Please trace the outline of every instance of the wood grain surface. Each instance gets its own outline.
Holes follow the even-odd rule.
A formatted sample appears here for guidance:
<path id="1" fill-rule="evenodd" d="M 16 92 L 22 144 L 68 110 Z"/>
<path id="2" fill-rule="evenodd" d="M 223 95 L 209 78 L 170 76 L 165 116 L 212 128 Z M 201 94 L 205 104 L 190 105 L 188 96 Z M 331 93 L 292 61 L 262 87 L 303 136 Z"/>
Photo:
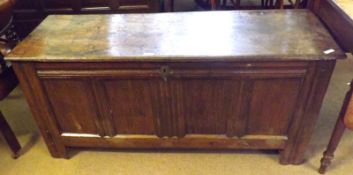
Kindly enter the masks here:
<path id="1" fill-rule="evenodd" d="M 352 7 L 353 2 L 348 0 L 341 0 L 337 1 L 329 0 L 313 0 L 311 4 L 311 10 L 322 20 L 325 25 L 333 35 L 337 42 L 345 52 L 353 52 L 353 24 L 352 11 L 347 9 Z"/>
<path id="2" fill-rule="evenodd" d="M 165 14 L 101 15 L 58 15 L 50 16 L 32 33 L 7 56 L 6 60 L 29 61 L 83 61 L 120 60 L 138 60 L 159 61 L 191 59 L 202 60 L 234 60 L 245 59 L 272 60 L 281 59 L 294 60 L 298 59 L 313 60 L 335 59 L 345 57 L 328 32 L 314 14 L 306 10 L 270 10 L 268 11 L 251 11 L 201 12 L 169 13 Z M 324 52 L 332 48 L 332 52 Z"/>

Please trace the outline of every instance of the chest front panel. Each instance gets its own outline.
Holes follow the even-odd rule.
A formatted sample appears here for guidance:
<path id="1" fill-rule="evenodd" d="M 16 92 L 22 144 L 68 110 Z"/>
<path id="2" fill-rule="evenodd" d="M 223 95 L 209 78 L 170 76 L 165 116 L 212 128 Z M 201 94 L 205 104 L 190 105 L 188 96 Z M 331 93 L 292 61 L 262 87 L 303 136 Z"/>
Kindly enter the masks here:
<path id="1" fill-rule="evenodd" d="M 285 142 L 287 138 L 291 122 L 295 116 L 295 113 L 306 95 L 303 90 L 305 79 L 308 79 L 310 64 L 305 62 L 275 63 L 249 63 L 242 62 L 233 64 L 205 63 L 195 64 L 171 63 L 127 64 L 101 64 L 96 65 L 88 64 L 82 68 L 82 64 L 37 64 L 37 75 L 42 81 L 42 85 L 48 98 L 51 110 L 63 137 L 71 136 L 90 135 L 103 138 L 136 137 L 134 136 L 164 138 L 205 138 L 210 137 L 221 140 L 234 138 L 243 139 L 254 138 L 262 140 L 277 138 Z"/>

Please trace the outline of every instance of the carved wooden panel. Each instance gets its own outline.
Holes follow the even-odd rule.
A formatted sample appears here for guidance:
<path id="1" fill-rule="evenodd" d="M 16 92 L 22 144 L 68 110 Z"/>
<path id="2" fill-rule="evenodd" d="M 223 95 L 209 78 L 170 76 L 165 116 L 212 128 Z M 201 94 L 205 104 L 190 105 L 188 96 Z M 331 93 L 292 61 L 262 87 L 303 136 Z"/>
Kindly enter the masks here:
<path id="1" fill-rule="evenodd" d="M 302 159 L 304 146 L 299 139 L 305 139 L 305 145 L 309 140 L 309 136 L 300 132 L 308 132 L 308 124 L 312 130 L 313 125 L 308 123 L 309 119 L 303 112 L 313 109 L 310 101 L 315 98 L 321 102 L 324 88 L 318 98 L 311 89 L 323 87 L 312 83 L 325 82 L 323 86 L 327 87 L 329 74 L 325 74 L 327 69 L 330 74 L 335 62 L 310 63 L 299 62 L 246 62 L 224 63 L 187 63 L 154 62 L 138 64 L 134 63 L 99 63 L 94 62 L 74 63 L 38 63 L 32 68 L 15 64 L 16 69 L 22 81 L 34 82 L 40 91 L 38 99 L 44 112 L 36 111 L 39 117 L 46 117 L 43 124 L 50 125 L 52 132 L 42 126 L 41 131 L 46 136 L 46 140 L 53 156 L 60 157 L 66 157 L 65 148 L 71 147 L 154 148 L 242 149 L 274 149 L 281 150 L 281 163 L 299 163 Z M 22 67 L 32 75 L 30 81 L 23 78 Z M 290 150 L 299 149 L 299 156 Z M 27 95 L 32 95 L 31 91 L 26 91 Z M 320 75 L 317 80 L 313 75 Z"/>
<path id="2" fill-rule="evenodd" d="M 48 105 L 47 109 L 51 112 L 47 117 L 55 123 L 54 127 L 60 133 L 55 140 L 59 140 L 64 147 L 103 147 L 126 148 L 166 148 L 233 149 L 237 148 L 248 149 L 275 149 L 282 150 L 280 162 L 289 163 L 296 158 L 295 162 L 300 162 L 304 152 L 300 150 L 300 155 L 293 154 L 290 149 L 302 149 L 303 144 L 296 147 L 298 132 L 309 127 L 300 128 L 299 125 L 308 125 L 308 119 L 302 112 L 312 109 L 306 107 L 309 100 L 315 96 L 310 96 L 313 80 L 320 82 L 312 77 L 318 72 L 331 71 L 335 62 L 325 62 L 321 64 L 302 62 L 244 62 L 229 63 L 193 63 L 153 62 L 138 64 L 132 62 L 112 63 L 98 63 L 94 62 L 74 63 L 37 63 L 35 72 L 44 88 L 43 103 Z M 305 134 L 305 138 L 307 144 L 308 138 Z"/>
<path id="3" fill-rule="evenodd" d="M 43 81 L 43 85 L 48 96 L 48 100 L 50 104 L 53 113 L 57 122 L 62 133 L 73 133 L 98 134 L 99 132 L 100 123 L 98 119 L 98 115 L 97 111 L 96 104 L 89 82 L 84 80 L 47 79 Z"/>
<path id="4" fill-rule="evenodd" d="M 298 78 L 296 79 L 267 79 L 253 80 L 251 89 L 247 89 L 253 93 L 251 93 L 247 124 L 246 135 L 287 135 L 288 128 L 295 108 L 297 103 L 298 97 L 300 90 L 302 79 Z"/>
<path id="5" fill-rule="evenodd" d="M 157 134 L 157 130 L 160 122 L 159 117 L 162 117 L 159 112 L 162 107 L 163 109 L 162 97 L 158 95 L 160 91 L 161 93 L 160 82 L 162 80 L 138 80 L 104 80 L 102 84 L 105 91 L 105 95 L 109 108 L 109 113 L 114 130 L 114 135 L 129 134 L 140 134 L 153 135 Z"/>
<path id="6" fill-rule="evenodd" d="M 285 70 L 257 69 L 239 69 L 222 70 L 210 70 L 206 69 L 197 71 L 185 70 L 180 71 L 176 70 L 173 73 L 174 78 L 170 81 L 171 105 L 172 112 L 171 117 L 173 121 L 178 121 L 178 135 L 197 134 L 213 134 L 226 135 L 230 137 L 236 136 L 240 137 L 250 135 L 263 135 L 284 136 L 288 135 L 287 131 L 300 94 L 303 79 L 305 75 L 305 70 L 301 69 Z"/>
<path id="7" fill-rule="evenodd" d="M 290 122 L 297 104 L 306 70 L 302 68 L 293 67 L 276 69 L 261 67 L 267 64 L 253 65 L 258 68 L 250 68 L 240 66 L 224 70 L 218 69 L 211 70 L 206 64 L 196 69 L 192 67 L 181 67 L 177 64 L 170 67 L 156 64 L 143 68 L 131 68 L 100 70 L 85 70 L 81 68 L 74 70 L 42 70 L 38 71 L 39 76 L 45 79 L 44 84 L 57 121 L 63 132 L 78 133 L 100 133 L 105 136 L 134 135 L 153 135 L 161 137 L 184 137 L 188 135 L 216 135 L 232 137 L 254 136 L 258 135 L 281 136 L 286 137 Z M 75 95 L 67 96 L 68 91 Z M 102 128 L 99 132 L 96 128 Z M 65 110 L 60 110 L 62 106 Z"/>
<path id="8" fill-rule="evenodd" d="M 235 79 L 208 79 L 205 74 L 203 78 L 191 78 L 175 79 L 170 82 L 171 101 L 172 109 L 172 117 L 179 121 L 178 127 L 179 133 L 192 134 L 221 134 L 225 135 L 229 129 L 234 129 L 229 125 L 231 120 L 239 117 L 237 109 L 240 85 L 240 81 Z"/>

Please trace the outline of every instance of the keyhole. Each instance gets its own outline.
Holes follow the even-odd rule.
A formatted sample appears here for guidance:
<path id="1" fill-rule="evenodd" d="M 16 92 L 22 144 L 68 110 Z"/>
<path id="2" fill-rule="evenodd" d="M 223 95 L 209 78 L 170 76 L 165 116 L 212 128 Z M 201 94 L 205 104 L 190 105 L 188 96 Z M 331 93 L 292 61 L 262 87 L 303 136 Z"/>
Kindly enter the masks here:
<path id="1" fill-rule="evenodd" d="M 167 66 L 162 66 L 161 69 L 161 74 L 162 78 L 166 83 L 168 79 L 169 69 Z"/>

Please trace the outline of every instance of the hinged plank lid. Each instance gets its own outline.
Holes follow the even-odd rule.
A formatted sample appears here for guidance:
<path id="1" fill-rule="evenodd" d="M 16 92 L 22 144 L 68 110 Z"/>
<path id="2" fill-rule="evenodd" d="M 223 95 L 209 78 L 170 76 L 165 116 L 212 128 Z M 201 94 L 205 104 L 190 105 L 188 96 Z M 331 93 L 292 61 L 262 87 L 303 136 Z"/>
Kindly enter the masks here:
<path id="1" fill-rule="evenodd" d="M 210 60 L 214 61 L 221 60 L 237 61 L 242 60 L 315 60 L 345 58 L 344 54 L 331 36 L 314 14 L 307 10 L 257 10 L 255 11 L 228 11 L 145 14 L 97 15 L 55 15 L 47 17 L 24 41 L 20 43 L 6 59 L 13 61 L 129 61 L 149 61 Z"/>

